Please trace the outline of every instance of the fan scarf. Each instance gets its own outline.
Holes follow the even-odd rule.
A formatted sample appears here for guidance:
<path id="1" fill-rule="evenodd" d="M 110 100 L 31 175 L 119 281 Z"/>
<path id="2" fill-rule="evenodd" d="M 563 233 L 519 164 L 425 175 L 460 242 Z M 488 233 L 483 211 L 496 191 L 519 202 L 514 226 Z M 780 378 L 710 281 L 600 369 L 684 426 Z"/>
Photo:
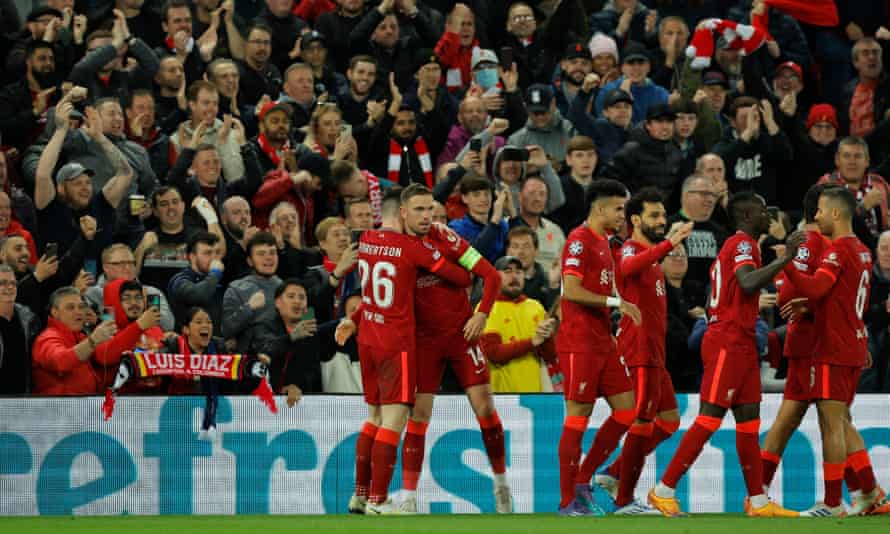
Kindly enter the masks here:
<path id="1" fill-rule="evenodd" d="M 703 21 L 700 28 L 696 30 L 686 50 L 686 56 L 692 58 L 691 67 L 698 70 L 706 68 L 710 66 L 715 50 L 715 33 L 725 41 L 727 49 L 740 50 L 746 55 L 753 54 L 766 40 L 767 33 L 759 27 L 741 24 L 728 20 L 712 18 Z"/>
<path id="2" fill-rule="evenodd" d="M 260 384 L 252 393 L 260 398 L 272 413 L 278 413 L 273 394 L 268 382 L 266 365 L 256 357 L 239 354 L 190 354 L 187 349 L 178 354 L 152 352 L 137 350 L 122 354 L 117 374 L 113 385 L 106 390 L 104 403 L 102 408 L 104 420 L 110 419 L 113 414 L 115 401 L 114 393 L 131 378 L 139 378 L 168 376 L 189 378 L 194 377 L 204 377 L 235 381 L 239 381 L 248 378 L 260 378 Z"/>
<path id="3" fill-rule="evenodd" d="M 391 138 L 390 143 L 390 152 L 388 162 L 388 173 L 387 178 L 396 184 L 401 183 L 399 179 L 403 156 L 408 154 L 408 146 L 403 146 L 395 140 Z M 422 137 L 418 136 L 414 142 L 414 150 L 420 163 L 423 174 L 427 187 L 433 188 L 433 172 L 429 150 L 425 141 Z"/>
<path id="4" fill-rule="evenodd" d="M 284 152 L 290 149 L 290 143 L 289 139 L 282 147 L 281 150 L 276 150 L 269 142 L 265 135 L 266 134 L 259 134 L 257 138 L 257 143 L 263 152 L 272 162 L 276 168 L 280 165 L 282 156 Z"/>

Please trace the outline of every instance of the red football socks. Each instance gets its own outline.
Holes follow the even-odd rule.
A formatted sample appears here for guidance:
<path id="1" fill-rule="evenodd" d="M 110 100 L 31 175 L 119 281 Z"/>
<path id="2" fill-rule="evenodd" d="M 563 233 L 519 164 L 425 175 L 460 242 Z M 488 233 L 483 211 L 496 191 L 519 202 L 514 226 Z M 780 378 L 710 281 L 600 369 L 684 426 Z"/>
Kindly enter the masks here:
<path id="1" fill-rule="evenodd" d="M 356 444 L 356 462 L 355 495 L 362 497 L 368 497 L 371 477 L 371 453 L 373 444 L 378 430 L 377 426 L 369 422 L 365 422 L 359 434 Z"/>
<path id="2" fill-rule="evenodd" d="M 400 434 L 392 430 L 384 428 L 379 428 L 372 448 L 371 463 L 371 469 L 372 473 L 369 502 L 376 504 L 385 502 L 388 496 L 388 489 L 396 462 L 397 450 L 400 438 Z"/>
<path id="3" fill-rule="evenodd" d="M 428 423 L 409 420 L 407 424 L 406 432 L 402 447 L 402 471 L 403 489 L 410 491 L 416 491 L 416 490 L 424 459 L 425 435 L 428 427 Z"/>
<path id="4" fill-rule="evenodd" d="M 825 491 L 824 502 L 826 506 L 833 507 L 838 507 L 841 503 L 842 486 L 844 474 L 844 463 L 834 464 L 825 462 L 823 464 Z"/>
<path id="5" fill-rule="evenodd" d="M 854 470 L 859 487 L 863 494 L 869 494 L 876 488 L 876 481 L 872 466 L 867 451 L 864 449 L 853 453 L 848 456 L 846 465 Z M 850 489 L 848 483 L 848 490 Z"/>
<path id="6" fill-rule="evenodd" d="M 566 416 L 558 450 L 560 473 L 560 508 L 567 507 L 575 498 L 575 481 L 578 470 L 581 451 L 581 442 L 588 423 L 588 418 L 581 416 Z"/>
<path id="7" fill-rule="evenodd" d="M 491 464 L 493 473 L 496 474 L 503 474 L 506 470 L 506 456 L 503 425 L 496 411 L 487 417 L 477 417 L 481 432 L 484 445 Z"/>
<path id="8" fill-rule="evenodd" d="M 654 429 L 646 445 L 644 456 L 651 454 L 657 447 L 661 443 L 674 434 L 679 427 L 680 421 L 666 421 L 656 418 L 654 422 Z M 607 473 L 614 478 L 619 478 L 621 466 L 621 456 L 606 469 Z"/>
<path id="9" fill-rule="evenodd" d="M 624 442 L 620 458 L 621 470 L 619 480 L 619 488 L 616 503 L 617 507 L 622 507 L 630 503 L 634 497 L 634 491 L 641 473 L 646 457 L 646 448 L 654 431 L 654 423 L 635 423 L 629 428 L 627 437 Z"/>
<path id="10" fill-rule="evenodd" d="M 719 427 L 722 419 L 714 417 L 699 415 L 692 426 L 684 435 L 674 457 L 671 461 L 662 478 L 662 483 L 671 488 L 675 488 L 680 479 L 693 464 L 712 435 Z"/>
<path id="11" fill-rule="evenodd" d="M 741 468 L 749 496 L 762 495 L 764 491 L 763 486 L 763 469 L 759 446 L 759 437 L 760 419 L 756 419 L 736 424 L 736 446 Z"/>
<path id="12" fill-rule="evenodd" d="M 593 474 L 617 447 L 621 438 L 627 431 L 635 416 L 635 410 L 616 410 L 603 424 L 597 432 L 593 442 L 579 470 L 575 480 L 575 484 L 589 484 Z"/>
<path id="13" fill-rule="evenodd" d="M 776 471 L 781 460 L 780 456 L 772 452 L 761 449 L 760 453 L 762 469 L 763 484 L 768 487 L 771 485 Z"/>

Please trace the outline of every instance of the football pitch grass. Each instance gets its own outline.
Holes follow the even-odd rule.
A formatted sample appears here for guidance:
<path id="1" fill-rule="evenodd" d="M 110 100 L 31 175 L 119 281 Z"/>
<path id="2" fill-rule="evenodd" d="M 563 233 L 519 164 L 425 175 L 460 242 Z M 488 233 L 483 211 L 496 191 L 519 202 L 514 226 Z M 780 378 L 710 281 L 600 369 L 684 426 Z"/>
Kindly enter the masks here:
<path id="1" fill-rule="evenodd" d="M 702 514 L 686 518 L 636 517 L 561 518 L 553 514 L 530 514 L 526 515 L 433 515 L 370 517 L 338 515 L 322 516 L 168 516 L 0 518 L 0 531 L 7 533 L 88 534 L 155 534 L 208 532 L 214 534 L 273 534 L 282 533 L 327 534 L 331 533 L 372 534 L 418 533 L 423 534 L 512 534 L 534 533 L 553 534 L 586 534 L 598 530 L 613 534 L 646 534 L 650 532 L 670 534 L 710 534 L 721 533 L 758 534 L 768 532 L 787 534 L 836 534 L 840 531 L 865 534 L 890 532 L 890 516 L 840 519 L 751 519 L 738 514 Z"/>

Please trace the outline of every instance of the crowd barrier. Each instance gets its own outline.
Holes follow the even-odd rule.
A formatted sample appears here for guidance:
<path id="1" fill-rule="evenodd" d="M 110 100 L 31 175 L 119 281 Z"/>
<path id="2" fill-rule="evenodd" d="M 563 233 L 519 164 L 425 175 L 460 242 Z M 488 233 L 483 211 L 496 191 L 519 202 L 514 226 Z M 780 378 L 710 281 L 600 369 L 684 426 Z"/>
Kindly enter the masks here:
<path id="1" fill-rule="evenodd" d="M 279 414 L 272 414 L 254 397 L 222 397 L 219 404 L 217 442 L 198 440 L 203 397 L 119 397 L 112 420 L 102 421 L 100 397 L 0 399 L 0 515 L 121 514 L 304 514 L 344 513 L 353 488 L 353 460 L 357 432 L 366 412 L 360 396 L 308 396 L 292 410 L 278 397 Z M 476 420 L 464 396 L 438 397 L 427 438 L 424 468 L 418 491 L 420 511 L 435 513 L 494 512 L 493 483 Z M 565 411 L 561 395 L 502 395 L 495 401 L 506 431 L 508 475 L 517 513 L 554 513 L 558 502 L 558 444 Z M 693 512 L 741 512 L 745 488 L 737 461 L 732 417 L 728 416 L 678 490 L 683 507 Z M 803 510 L 822 496 L 821 449 L 815 412 L 812 408 L 799 431 L 793 436 L 773 485 L 772 496 L 788 507 Z M 890 487 L 890 395 L 860 395 L 853 408 L 853 416 L 868 445 L 879 482 Z M 641 495 L 651 487 L 670 460 L 685 429 L 691 425 L 699 406 L 696 395 L 679 395 L 682 428 L 649 458 L 637 492 Z M 779 395 L 765 395 L 762 410 L 762 436 L 768 430 L 780 404 Z M 597 406 L 584 442 L 585 451 L 609 410 L 601 401 Z M 401 465 L 397 465 L 392 490 L 399 489 Z"/>

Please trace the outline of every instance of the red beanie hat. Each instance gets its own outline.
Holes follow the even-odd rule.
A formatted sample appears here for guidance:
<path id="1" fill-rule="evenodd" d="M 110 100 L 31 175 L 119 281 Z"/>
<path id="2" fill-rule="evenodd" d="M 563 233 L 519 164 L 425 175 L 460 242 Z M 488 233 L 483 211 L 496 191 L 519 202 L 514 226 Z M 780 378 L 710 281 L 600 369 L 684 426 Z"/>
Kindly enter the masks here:
<path id="1" fill-rule="evenodd" d="M 809 112 L 806 124 L 807 131 L 815 124 L 819 122 L 828 122 L 838 129 L 838 122 L 835 109 L 832 105 L 825 103 L 821 103 L 812 106 Z"/>

